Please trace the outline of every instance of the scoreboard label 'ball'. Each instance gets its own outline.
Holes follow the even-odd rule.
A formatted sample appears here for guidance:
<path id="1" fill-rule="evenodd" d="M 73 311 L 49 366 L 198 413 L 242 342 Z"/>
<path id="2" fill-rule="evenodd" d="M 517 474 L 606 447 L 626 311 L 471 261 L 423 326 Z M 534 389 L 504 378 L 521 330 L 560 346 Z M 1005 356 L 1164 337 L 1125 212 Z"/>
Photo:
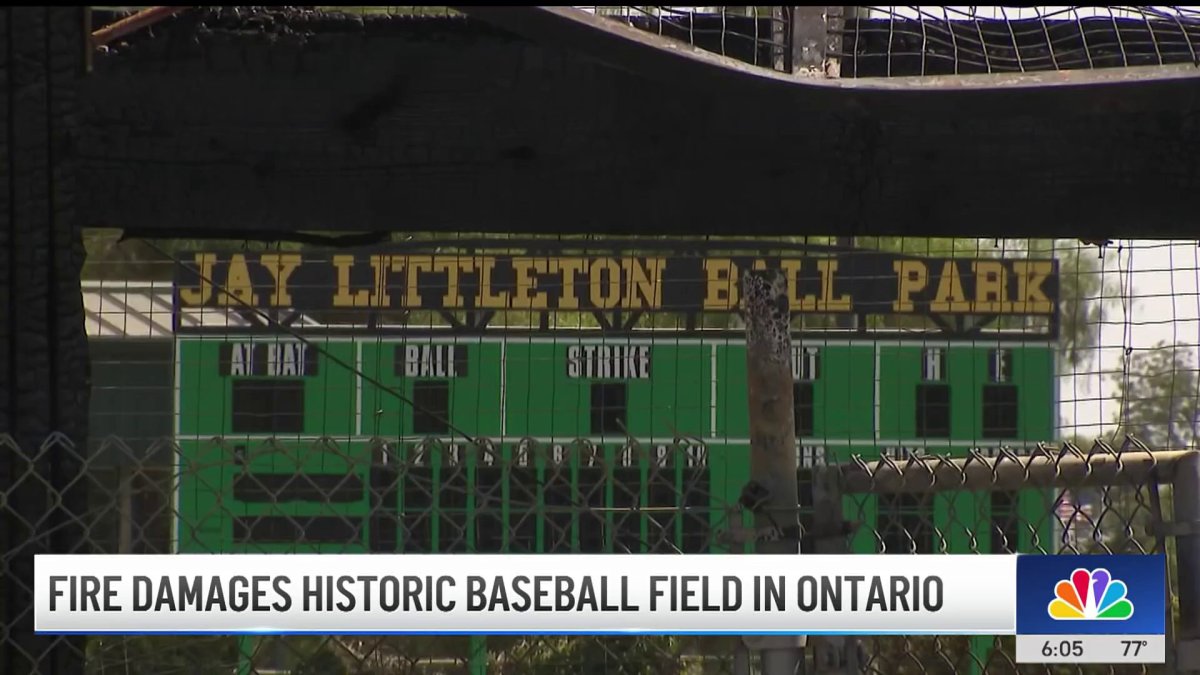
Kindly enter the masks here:
<path id="1" fill-rule="evenodd" d="M 466 347 L 460 345 L 416 344 L 396 345 L 395 354 L 395 373 L 398 377 L 423 378 L 458 378 L 467 376 L 469 360 Z"/>

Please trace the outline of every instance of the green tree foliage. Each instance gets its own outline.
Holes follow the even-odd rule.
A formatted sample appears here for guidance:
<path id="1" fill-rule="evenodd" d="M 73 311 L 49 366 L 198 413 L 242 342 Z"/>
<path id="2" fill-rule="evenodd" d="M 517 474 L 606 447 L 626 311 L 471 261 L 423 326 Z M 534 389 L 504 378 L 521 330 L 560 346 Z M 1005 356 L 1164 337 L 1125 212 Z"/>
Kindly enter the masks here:
<path id="1" fill-rule="evenodd" d="M 92 636 L 87 643 L 87 674 L 92 675 L 205 675 L 218 672 L 233 672 L 238 660 L 236 639 L 224 636 L 215 637 L 181 636 Z"/>
<path id="2" fill-rule="evenodd" d="M 576 673 L 580 675 L 603 675 L 616 672 L 632 675 L 682 675 L 699 672 L 699 668 L 682 658 L 680 638 L 661 636 L 599 637 L 581 637 L 534 637 L 516 640 L 501 651 L 493 651 L 493 663 L 488 671 L 504 675 L 547 675 L 561 673 Z"/>
<path id="3" fill-rule="evenodd" d="M 1195 446 L 1200 428 L 1200 381 L 1197 376 L 1193 346 L 1160 342 L 1149 350 L 1131 352 L 1124 370 L 1111 376 L 1117 389 L 1116 397 L 1120 405 L 1117 422 L 1123 432 L 1134 436 L 1156 449 L 1183 449 Z"/>

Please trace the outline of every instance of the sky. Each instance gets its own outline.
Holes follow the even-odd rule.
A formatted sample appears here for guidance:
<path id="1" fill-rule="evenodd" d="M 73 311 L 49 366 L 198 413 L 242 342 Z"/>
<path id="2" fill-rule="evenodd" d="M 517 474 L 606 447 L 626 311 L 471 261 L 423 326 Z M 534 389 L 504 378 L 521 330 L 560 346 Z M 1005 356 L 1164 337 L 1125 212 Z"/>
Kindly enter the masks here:
<path id="1" fill-rule="evenodd" d="M 1100 323 L 1100 346 L 1091 360 L 1059 379 L 1060 427 L 1064 436 L 1078 435 L 1089 438 L 1114 432 L 1120 405 L 1113 398 L 1116 391 L 1113 374 L 1125 375 L 1126 352 L 1152 349 L 1159 341 L 1186 345 L 1192 352 L 1195 365 L 1197 345 L 1200 341 L 1200 249 L 1196 242 L 1131 240 L 1117 240 L 1104 251 L 1103 275 L 1122 289 L 1119 295 L 1106 303 Z"/>

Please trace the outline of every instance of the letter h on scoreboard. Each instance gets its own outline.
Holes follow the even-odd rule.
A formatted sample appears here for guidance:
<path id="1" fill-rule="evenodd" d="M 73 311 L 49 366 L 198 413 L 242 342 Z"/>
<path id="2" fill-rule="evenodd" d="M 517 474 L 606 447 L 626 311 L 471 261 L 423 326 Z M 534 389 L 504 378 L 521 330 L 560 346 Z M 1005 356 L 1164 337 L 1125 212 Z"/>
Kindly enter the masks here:
<path id="1" fill-rule="evenodd" d="M 945 380 L 946 362 L 946 356 L 944 348 L 924 348 L 922 354 L 922 380 L 926 382 L 941 382 Z"/>
<path id="2" fill-rule="evenodd" d="M 916 435 L 921 438 L 946 438 L 950 436 L 950 408 L 951 400 L 947 375 L 946 349 L 941 347 L 931 347 L 922 349 L 921 360 L 921 379 L 916 388 Z"/>

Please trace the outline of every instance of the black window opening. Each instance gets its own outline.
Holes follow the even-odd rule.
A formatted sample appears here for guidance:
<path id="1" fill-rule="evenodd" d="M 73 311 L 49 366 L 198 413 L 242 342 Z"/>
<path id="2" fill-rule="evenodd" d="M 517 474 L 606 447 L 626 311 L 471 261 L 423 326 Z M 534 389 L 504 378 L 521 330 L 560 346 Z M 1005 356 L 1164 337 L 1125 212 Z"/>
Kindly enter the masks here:
<path id="1" fill-rule="evenodd" d="M 353 503 L 363 500 L 364 486 L 361 476 L 355 474 L 333 473 L 279 473 L 255 472 L 238 474 L 233 480 L 233 495 L 236 500 L 249 503 L 279 503 L 312 502 L 325 504 L 334 503 Z"/>
<path id="2" fill-rule="evenodd" d="M 537 508 L 538 494 L 538 470 L 531 467 L 514 466 L 509 469 L 510 502 L 508 530 L 509 536 L 508 551 L 512 553 L 532 553 L 537 551 L 538 512 Z"/>
<path id="3" fill-rule="evenodd" d="M 338 516 L 247 516 L 233 519 L 233 542 L 239 544 L 343 544 L 347 545 L 361 543 L 363 522 L 358 518 Z"/>
<path id="4" fill-rule="evenodd" d="M 1009 554 L 1018 552 L 1020 526 L 1018 509 L 1019 495 L 1015 492 L 992 492 L 991 497 L 991 535 L 990 554 Z"/>
<path id="5" fill-rule="evenodd" d="M 140 535 L 133 537 L 131 553 L 164 554 L 171 552 L 172 531 L 174 527 L 172 506 L 171 502 L 175 477 L 172 468 L 146 466 L 132 475 L 131 519 L 133 530 Z"/>
<path id="6" fill-rule="evenodd" d="M 434 495 L 433 473 L 431 468 L 425 465 L 410 464 L 403 469 L 401 483 L 402 514 L 401 519 L 401 552 L 425 553 L 432 552 L 432 523 Z M 410 445 L 407 449 L 407 456 L 412 457 L 420 451 Z"/>
<path id="7" fill-rule="evenodd" d="M 402 552 L 413 553 L 432 553 L 432 528 L 431 515 L 428 511 L 424 512 L 418 512 L 406 511 L 401 519 L 402 530 L 401 535 L 401 546 Z"/>
<path id="8" fill-rule="evenodd" d="M 710 521 L 710 475 L 707 467 L 703 468 L 683 468 L 683 504 L 684 508 L 681 547 L 682 553 L 699 553 L 708 551 L 713 541 Z"/>
<path id="9" fill-rule="evenodd" d="M 813 382 L 802 381 L 793 383 L 795 436 L 800 437 L 810 437 L 815 434 L 814 411 L 814 387 Z"/>
<path id="10" fill-rule="evenodd" d="M 498 553 L 503 550 L 504 524 L 502 517 L 502 500 L 503 468 L 492 466 L 490 467 L 477 467 L 475 471 L 475 551 L 481 553 Z"/>
<path id="11" fill-rule="evenodd" d="M 413 434 L 447 434 L 450 430 L 450 396 L 449 383 L 444 381 L 414 381 L 413 386 Z"/>
<path id="12" fill-rule="evenodd" d="M 580 501 L 587 506 L 578 515 L 578 529 L 579 553 L 606 553 L 605 538 L 605 520 L 604 516 L 606 475 L 605 469 L 598 467 L 588 467 L 580 466 L 578 470 L 578 489 Z"/>
<path id="13" fill-rule="evenodd" d="M 304 382 L 300 379 L 240 379 L 232 381 L 232 433 L 302 433 L 304 429 Z"/>
<path id="14" fill-rule="evenodd" d="M 947 384 L 928 384 L 917 384 L 916 411 L 916 435 L 921 438 L 948 438 L 950 434 L 950 390 Z"/>
<path id="15" fill-rule="evenodd" d="M 369 478 L 371 515 L 369 523 L 369 549 L 373 552 L 395 552 L 399 551 L 401 525 L 399 517 L 400 493 L 400 476 L 394 464 L 377 461 L 371 465 Z"/>
<path id="16" fill-rule="evenodd" d="M 1018 436 L 1018 417 L 1019 401 L 1017 386 L 1009 384 L 991 384 L 983 386 L 982 435 L 986 438 L 1014 438 Z"/>
<path id="17" fill-rule="evenodd" d="M 643 540 L 641 528 L 642 521 L 641 508 L 641 470 L 637 467 L 618 466 L 612 469 L 613 493 L 613 551 L 619 553 L 641 553 Z"/>
<path id="18" fill-rule="evenodd" d="M 556 471 L 548 472 L 543 488 L 543 501 L 546 511 L 543 528 L 544 553 L 568 553 L 572 551 L 572 537 L 573 523 L 572 512 L 574 508 L 573 490 L 570 479 L 569 469 L 565 466 Z"/>
<path id="19" fill-rule="evenodd" d="M 676 517 L 683 497 L 676 483 L 674 467 L 668 466 L 652 466 L 649 472 L 647 488 L 647 536 L 650 553 L 677 553 L 675 530 Z"/>
<path id="20" fill-rule="evenodd" d="M 622 383 L 592 383 L 591 388 L 591 434 L 624 434 L 624 427 L 627 417 L 626 410 L 627 406 L 626 385 Z"/>
<path id="21" fill-rule="evenodd" d="M 880 495 L 878 501 L 879 507 L 877 525 L 877 530 L 882 541 L 883 553 L 891 554 L 932 553 L 933 545 L 932 508 L 927 496 L 902 494 L 892 495 Z"/>
<path id="22" fill-rule="evenodd" d="M 467 532 L 467 516 L 468 476 L 465 466 L 448 467 L 444 465 L 438 486 L 438 505 L 439 515 L 438 552 L 459 553 L 468 551 Z"/>

